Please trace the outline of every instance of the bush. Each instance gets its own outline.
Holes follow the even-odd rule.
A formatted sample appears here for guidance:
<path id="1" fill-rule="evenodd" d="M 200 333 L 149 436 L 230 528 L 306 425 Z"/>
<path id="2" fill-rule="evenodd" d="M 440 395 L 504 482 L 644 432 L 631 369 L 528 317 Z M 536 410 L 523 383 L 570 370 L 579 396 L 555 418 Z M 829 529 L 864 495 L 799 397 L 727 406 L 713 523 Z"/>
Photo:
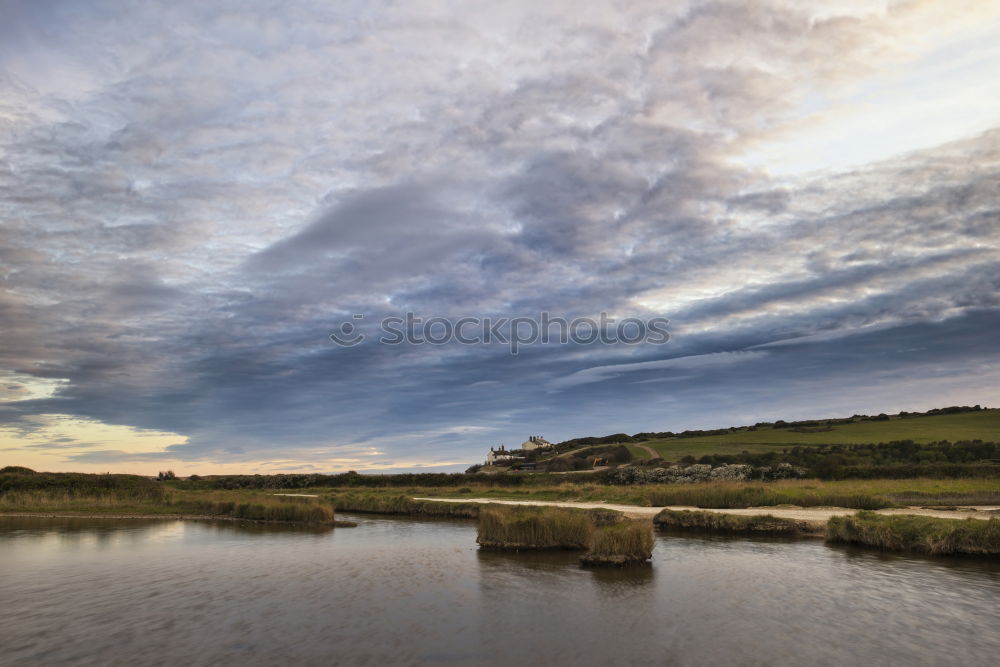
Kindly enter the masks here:
<path id="1" fill-rule="evenodd" d="M 6 466 L 0 469 L 0 474 L 10 473 L 23 474 L 35 474 L 35 471 L 29 468 L 20 466 Z"/>

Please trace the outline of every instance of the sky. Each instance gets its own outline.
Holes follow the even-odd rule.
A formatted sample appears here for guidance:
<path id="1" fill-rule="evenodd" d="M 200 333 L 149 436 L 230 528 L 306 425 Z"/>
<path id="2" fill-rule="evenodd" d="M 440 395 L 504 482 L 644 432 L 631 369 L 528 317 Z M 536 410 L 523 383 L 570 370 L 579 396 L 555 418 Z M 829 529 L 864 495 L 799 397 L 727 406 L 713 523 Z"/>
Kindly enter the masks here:
<path id="1" fill-rule="evenodd" d="M 463 470 L 497 444 L 515 446 L 533 434 L 555 442 L 579 436 L 721 427 L 744 423 L 999 403 L 1000 367 L 1000 2 L 791 2 L 430 2 L 181 1 L 171 2 L 0 0 L 0 464 L 47 470 L 190 474 L 426 470 Z M 625 318 L 669 320 L 669 342 L 527 344 L 514 353 L 500 342 L 389 345 L 379 338 L 379 321 L 410 312 L 422 318 Z M 329 338 L 347 322 L 366 339 L 340 347 Z"/>

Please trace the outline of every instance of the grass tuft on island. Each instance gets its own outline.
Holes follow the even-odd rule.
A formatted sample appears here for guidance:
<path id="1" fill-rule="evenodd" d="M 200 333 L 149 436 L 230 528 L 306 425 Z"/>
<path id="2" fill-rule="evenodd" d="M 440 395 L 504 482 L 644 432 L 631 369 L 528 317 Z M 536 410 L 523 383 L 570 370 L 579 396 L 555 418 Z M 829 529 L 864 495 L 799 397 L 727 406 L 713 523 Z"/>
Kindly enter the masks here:
<path id="1" fill-rule="evenodd" d="M 827 524 L 826 538 L 828 542 L 864 545 L 888 551 L 907 551 L 937 555 L 977 555 L 1000 556 L 1000 519 L 994 518 L 985 521 L 974 519 L 957 520 L 905 515 L 884 515 L 863 511 L 852 516 L 832 517 Z"/>
<path id="2" fill-rule="evenodd" d="M 590 550 L 580 559 L 583 565 L 607 565 L 620 566 L 644 563 L 651 558 L 654 541 L 652 526 L 648 521 L 627 520 L 595 528 L 591 539 Z"/>
<path id="3" fill-rule="evenodd" d="M 751 534 L 793 536 L 812 534 L 816 534 L 821 529 L 810 522 L 775 517 L 770 515 L 733 515 L 714 512 L 685 510 L 681 511 L 667 509 L 660 512 L 652 520 L 659 529 L 724 534 Z"/>
<path id="4" fill-rule="evenodd" d="M 593 521 L 586 511 L 552 507 L 486 505 L 480 510 L 477 543 L 484 548 L 508 550 L 559 549 L 585 549 L 589 547 L 594 528 Z"/>

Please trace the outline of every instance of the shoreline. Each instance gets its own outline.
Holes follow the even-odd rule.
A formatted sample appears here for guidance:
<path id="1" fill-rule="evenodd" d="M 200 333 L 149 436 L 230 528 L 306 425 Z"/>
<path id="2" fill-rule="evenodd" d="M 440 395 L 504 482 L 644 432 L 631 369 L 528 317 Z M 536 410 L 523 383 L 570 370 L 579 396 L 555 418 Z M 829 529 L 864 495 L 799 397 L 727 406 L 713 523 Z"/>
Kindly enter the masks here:
<path id="1" fill-rule="evenodd" d="M 176 514 L 119 513 L 81 512 L 55 511 L 48 510 L 36 512 L 0 512 L 0 518 L 81 518 L 88 519 L 92 518 L 101 519 L 152 519 L 198 521 L 224 521 L 266 524 L 310 526 L 353 527 L 357 526 L 356 522 L 336 520 L 329 522 L 276 521 L 272 520 L 249 519 L 227 516 Z"/>
<path id="2" fill-rule="evenodd" d="M 563 507 L 581 509 L 605 509 L 619 511 L 629 518 L 651 519 L 662 510 L 682 511 L 686 510 L 748 516 L 770 515 L 776 518 L 784 518 L 825 524 L 832 517 L 854 515 L 858 510 L 840 507 L 763 506 L 744 508 L 704 508 L 692 506 L 663 506 L 651 507 L 617 504 L 597 501 L 588 502 L 531 500 L 508 500 L 481 498 L 448 498 L 414 497 L 420 501 L 449 502 Z M 985 520 L 1000 516 L 1000 506 L 965 506 L 969 509 L 949 510 L 935 510 L 914 506 L 903 508 L 892 508 L 876 510 L 877 514 L 894 515 L 913 515 L 956 520 L 970 518 Z"/>

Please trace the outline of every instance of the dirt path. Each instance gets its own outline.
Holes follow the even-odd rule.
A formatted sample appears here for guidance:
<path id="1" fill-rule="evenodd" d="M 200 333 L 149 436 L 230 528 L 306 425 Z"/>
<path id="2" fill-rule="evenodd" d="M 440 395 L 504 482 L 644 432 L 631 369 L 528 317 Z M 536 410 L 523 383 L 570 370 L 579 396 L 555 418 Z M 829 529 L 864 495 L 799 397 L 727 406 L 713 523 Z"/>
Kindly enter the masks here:
<path id="1" fill-rule="evenodd" d="M 650 456 L 650 458 L 660 458 L 660 454 L 655 450 L 649 446 L 633 443 L 635 447 L 645 450 Z"/>
<path id="2" fill-rule="evenodd" d="M 818 522 L 826 522 L 830 517 L 854 514 L 857 510 L 835 507 L 825 507 L 805 508 L 796 506 L 758 507 L 734 509 L 709 509 L 684 506 L 649 507 L 615 504 L 603 502 L 572 502 L 550 501 L 507 500 L 476 498 L 414 498 L 418 500 L 424 500 L 446 502 L 462 502 L 491 503 L 515 505 L 552 506 L 586 509 L 601 508 L 621 511 L 627 516 L 634 518 L 651 518 L 664 509 L 679 510 L 696 510 L 738 515 L 770 515 L 775 517 Z M 979 506 L 954 511 L 926 509 L 915 507 L 886 509 L 876 511 L 881 514 L 904 514 L 926 516 L 950 519 L 962 519 L 966 518 L 987 519 L 1000 516 L 1000 507 L 992 506 Z"/>

